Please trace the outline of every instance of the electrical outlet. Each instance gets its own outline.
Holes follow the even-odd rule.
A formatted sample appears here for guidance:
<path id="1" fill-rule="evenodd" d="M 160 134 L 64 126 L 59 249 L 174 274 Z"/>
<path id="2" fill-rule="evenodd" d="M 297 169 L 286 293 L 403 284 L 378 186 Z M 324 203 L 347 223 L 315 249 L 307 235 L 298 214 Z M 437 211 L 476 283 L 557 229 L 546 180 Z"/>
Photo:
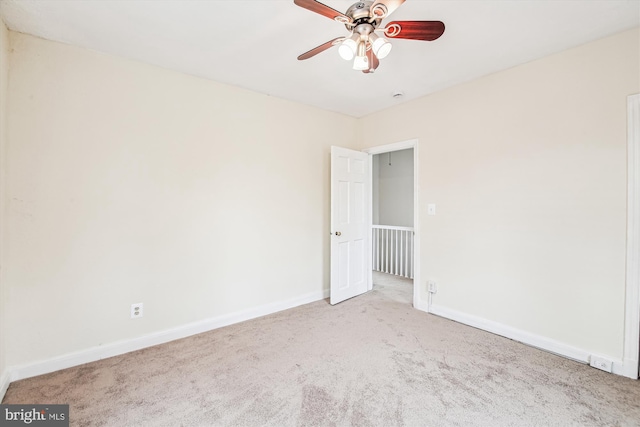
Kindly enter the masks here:
<path id="1" fill-rule="evenodd" d="M 591 356 L 590 361 L 590 366 L 610 373 L 612 372 L 612 361 L 607 359 L 595 356 Z"/>
<path id="2" fill-rule="evenodd" d="M 434 281 L 431 280 L 427 282 L 427 288 L 428 292 L 433 294 L 437 293 L 437 285 L 435 281 Z"/>
<path id="3" fill-rule="evenodd" d="M 139 318 L 143 317 L 143 303 L 136 303 L 131 305 L 131 317 L 132 319 Z"/>

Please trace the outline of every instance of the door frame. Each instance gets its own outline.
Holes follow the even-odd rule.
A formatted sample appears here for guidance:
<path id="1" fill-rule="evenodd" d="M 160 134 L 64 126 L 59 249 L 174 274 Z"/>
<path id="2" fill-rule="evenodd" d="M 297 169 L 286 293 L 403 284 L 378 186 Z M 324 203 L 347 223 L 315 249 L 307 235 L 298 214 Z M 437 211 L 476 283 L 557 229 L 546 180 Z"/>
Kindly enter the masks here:
<path id="1" fill-rule="evenodd" d="M 413 188 L 413 196 L 414 206 L 413 211 L 414 233 L 414 242 L 413 265 L 414 269 L 413 288 L 413 307 L 424 311 L 428 311 L 428 307 L 426 303 L 422 301 L 420 292 L 420 235 L 418 186 L 419 162 L 418 148 L 419 144 L 419 139 L 411 139 L 409 140 L 372 147 L 362 150 L 369 155 L 369 159 L 370 165 L 369 169 L 371 183 L 373 180 L 373 155 L 386 153 L 413 148 L 413 161 L 414 165 Z M 370 212 L 369 217 L 372 221 L 373 215 L 373 204 L 369 203 Z M 373 245 L 369 244 L 369 251 L 371 257 L 373 254 Z M 372 288 L 372 277 L 368 280 L 370 291 Z M 371 277 L 372 272 L 370 268 L 368 273 Z M 371 194 L 371 201 L 374 199 Z"/>
<path id="2" fill-rule="evenodd" d="M 628 162 L 627 177 L 627 244 L 625 308 L 624 343 L 623 358 L 623 375 L 631 378 L 638 379 L 640 359 L 640 195 L 640 94 L 627 96 L 627 123 L 628 131 L 627 158 Z"/>

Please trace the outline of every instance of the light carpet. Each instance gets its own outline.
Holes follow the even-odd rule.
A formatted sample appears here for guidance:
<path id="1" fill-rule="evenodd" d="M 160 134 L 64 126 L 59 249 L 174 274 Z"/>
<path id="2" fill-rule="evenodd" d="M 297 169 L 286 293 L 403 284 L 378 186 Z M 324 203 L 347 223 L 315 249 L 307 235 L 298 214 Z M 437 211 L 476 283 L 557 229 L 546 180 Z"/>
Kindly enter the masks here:
<path id="1" fill-rule="evenodd" d="M 640 382 L 613 375 L 513 341 L 416 310 L 411 307 L 411 282 L 376 274 L 374 291 L 333 306 L 321 301 L 150 348 L 10 384 L 3 403 L 70 403 L 71 426 L 640 426 Z"/>

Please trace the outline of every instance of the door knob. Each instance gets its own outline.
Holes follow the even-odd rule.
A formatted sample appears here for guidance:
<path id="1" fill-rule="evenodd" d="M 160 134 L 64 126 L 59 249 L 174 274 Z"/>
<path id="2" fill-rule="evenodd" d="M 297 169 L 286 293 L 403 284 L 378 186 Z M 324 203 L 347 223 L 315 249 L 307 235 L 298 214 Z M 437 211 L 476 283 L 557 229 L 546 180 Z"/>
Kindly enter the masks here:
<path id="1" fill-rule="evenodd" d="M 341 232 L 338 231 L 334 234 L 337 236 L 341 236 Z"/>

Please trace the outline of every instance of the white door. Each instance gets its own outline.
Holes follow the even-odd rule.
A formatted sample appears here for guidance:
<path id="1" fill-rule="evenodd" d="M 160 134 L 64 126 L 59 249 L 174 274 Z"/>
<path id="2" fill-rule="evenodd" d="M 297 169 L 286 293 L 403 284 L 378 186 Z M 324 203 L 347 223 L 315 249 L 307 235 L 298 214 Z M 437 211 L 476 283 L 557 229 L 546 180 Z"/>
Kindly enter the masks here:
<path id="1" fill-rule="evenodd" d="M 371 269 L 369 248 L 370 232 L 369 204 L 371 191 L 368 154 L 339 147 L 331 146 L 331 260 L 330 301 L 332 305 L 366 292 L 368 288 L 369 273 Z"/>

